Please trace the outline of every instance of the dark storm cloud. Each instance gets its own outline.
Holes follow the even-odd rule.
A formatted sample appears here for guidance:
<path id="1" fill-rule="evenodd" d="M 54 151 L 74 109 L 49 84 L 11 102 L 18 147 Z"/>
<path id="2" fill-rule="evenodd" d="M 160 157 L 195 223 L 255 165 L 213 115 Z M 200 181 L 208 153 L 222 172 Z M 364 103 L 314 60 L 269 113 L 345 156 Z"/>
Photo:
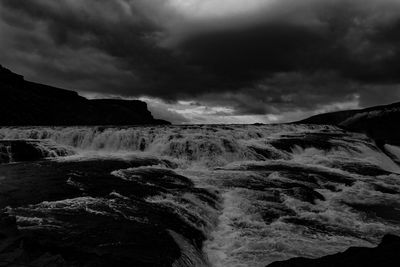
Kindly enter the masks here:
<path id="1" fill-rule="evenodd" d="M 204 95 L 201 98 L 204 102 L 234 107 L 237 115 L 242 114 L 279 114 L 282 112 L 289 112 L 295 110 L 312 110 L 317 108 L 321 108 L 328 103 L 338 103 L 342 102 L 355 101 L 357 97 L 357 93 L 361 88 L 355 83 L 341 77 L 334 73 L 322 72 L 312 74 L 300 73 L 280 73 L 261 81 L 257 84 L 234 92 L 228 92 L 223 95 L 223 100 L 213 93 Z"/>
<path id="2" fill-rule="evenodd" d="M 30 1 L 6 0 L 1 3 L 6 8 L 3 12 L 6 23 L 22 28 L 29 23 L 19 24 L 14 23 L 21 17 L 29 21 L 32 26 L 26 29 L 27 33 L 14 36 L 18 50 L 29 55 L 35 54 L 37 57 L 30 62 L 39 66 L 43 72 L 50 72 L 50 76 L 55 75 L 66 80 L 75 79 L 80 80 L 95 81 L 99 83 L 97 88 L 91 89 L 101 91 L 116 90 L 117 93 L 128 93 L 132 88 L 128 84 L 139 86 L 152 81 L 145 76 L 151 76 L 153 71 L 163 68 L 162 64 L 154 64 L 164 60 L 166 52 L 156 48 L 152 41 L 153 35 L 157 34 L 157 28 L 139 12 L 135 10 L 133 6 L 123 6 L 120 1 L 106 1 L 102 0 L 92 1 Z M 116 77 L 107 77 L 118 84 L 108 84 L 106 80 L 102 82 L 101 67 L 102 63 L 115 65 L 118 70 L 126 75 L 112 74 Z M 59 66 L 54 69 L 54 64 L 48 64 L 49 59 L 55 61 L 59 59 L 65 64 L 66 72 Z M 80 68 L 80 64 L 89 67 L 93 64 L 93 69 L 100 69 L 100 74 L 96 71 L 90 73 L 84 68 Z M 67 53 L 75 59 L 66 59 L 62 57 Z M 104 66 L 104 74 L 109 71 L 108 67 Z M 94 53 L 98 58 L 93 59 Z M 34 34 L 29 33 L 33 30 Z"/>
<path id="3" fill-rule="evenodd" d="M 211 17 L 191 17 L 168 5 L 172 1 L 148 0 L 100 0 L 82 1 L 62 0 L 58 1 L 42 0 L 1 0 L 0 5 L 2 39 L 0 41 L 0 59 L 3 64 L 22 72 L 36 80 L 83 91 L 134 96 L 149 96 L 171 101 L 182 99 L 196 100 L 201 104 L 232 107 L 237 114 L 277 114 L 294 110 L 312 110 L 328 104 L 359 99 L 362 105 L 391 101 L 387 96 L 398 97 L 400 62 L 400 3 L 394 0 L 302 0 L 260 1 L 260 8 L 240 14 Z"/>
<path id="4" fill-rule="evenodd" d="M 390 5 L 390 1 L 360 1 L 337 1 L 305 1 L 311 6 L 294 8 L 287 5 L 285 17 L 275 17 L 271 19 L 264 19 L 258 15 L 257 20 L 248 22 L 244 25 L 239 26 L 234 22 L 230 25 L 220 28 L 211 27 L 191 36 L 182 42 L 181 49 L 186 52 L 190 60 L 194 64 L 202 66 L 221 77 L 246 82 L 250 82 L 277 72 L 306 72 L 335 71 L 344 77 L 364 82 L 399 82 L 400 78 L 397 74 L 400 69 L 400 48 L 399 44 L 400 20 L 400 5 L 394 2 Z M 303 12 L 309 17 L 291 20 Z M 282 5 L 293 1 L 281 1 Z"/>

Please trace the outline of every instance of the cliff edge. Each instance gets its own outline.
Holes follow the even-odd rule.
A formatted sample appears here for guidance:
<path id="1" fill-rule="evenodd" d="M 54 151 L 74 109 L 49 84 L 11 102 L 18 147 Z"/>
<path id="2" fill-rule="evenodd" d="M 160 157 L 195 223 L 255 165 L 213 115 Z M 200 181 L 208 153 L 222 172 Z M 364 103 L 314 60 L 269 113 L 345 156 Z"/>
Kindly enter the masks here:
<path id="1" fill-rule="evenodd" d="M 42 126 L 46 125 L 57 126 L 88 125 L 133 125 L 156 124 L 170 124 L 169 122 L 155 119 L 147 108 L 147 103 L 137 100 L 116 100 L 112 99 L 90 100 L 78 95 L 77 92 L 62 89 L 25 80 L 23 76 L 14 73 L 0 65 L 0 126 Z"/>

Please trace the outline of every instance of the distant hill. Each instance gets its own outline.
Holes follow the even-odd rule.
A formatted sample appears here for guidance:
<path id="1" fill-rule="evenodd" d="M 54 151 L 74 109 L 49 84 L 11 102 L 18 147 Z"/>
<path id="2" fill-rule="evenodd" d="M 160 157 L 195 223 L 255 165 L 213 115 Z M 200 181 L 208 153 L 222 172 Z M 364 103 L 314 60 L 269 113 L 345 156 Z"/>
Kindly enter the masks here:
<path id="1" fill-rule="evenodd" d="M 365 133 L 381 144 L 387 144 L 400 145 L 400 102 L 393 104 L 373 107 L 365 109 L 342 111 L 317 115 L 296 123 L 313 124 L 327 124 L 336 125 L 347 130 Z"/>
<path id="2" fill-rule="evenodd" d="M 169 122 L 155 119 L 147 108 L 147 103 L 136 100 L 117 100 L 111 99 L 89 100 L 79 95 L 75 92 L 33 82 L 25 81 L 23 76 L 14 73 L 0 65 L 0 126 L 41 126 L 45 125 L 58 126 L 85 125 L 118 125 L 169 124 Z"/>

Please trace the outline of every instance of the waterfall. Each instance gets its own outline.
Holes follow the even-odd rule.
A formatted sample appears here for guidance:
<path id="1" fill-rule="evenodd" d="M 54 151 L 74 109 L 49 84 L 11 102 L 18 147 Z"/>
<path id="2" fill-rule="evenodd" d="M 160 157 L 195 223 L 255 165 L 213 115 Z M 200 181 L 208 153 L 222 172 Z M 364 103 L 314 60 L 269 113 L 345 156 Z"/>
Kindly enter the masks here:
<path id="1" fill-rule="evenodd" d="M 17 140 L 45 140 L 80 151 L 119 152 L 144 152 L 154 155 L 164 156 L 191 162 L 200 162 L 206 165 L 222 166 L 230 162 L 248 160 L 287 159 L 290 157 L 288 153 L 274 147 L 270 141 L 293 131 L 314 132 L 332 128 L 339 131 L 333 127 L 327 126 L 294 126 L 290 125 L 270 126 L 245 126 L 193 126 L 127 127 L 110 128 L 100 127 L 60 127 L 0 128 L 0 139 Z"/>

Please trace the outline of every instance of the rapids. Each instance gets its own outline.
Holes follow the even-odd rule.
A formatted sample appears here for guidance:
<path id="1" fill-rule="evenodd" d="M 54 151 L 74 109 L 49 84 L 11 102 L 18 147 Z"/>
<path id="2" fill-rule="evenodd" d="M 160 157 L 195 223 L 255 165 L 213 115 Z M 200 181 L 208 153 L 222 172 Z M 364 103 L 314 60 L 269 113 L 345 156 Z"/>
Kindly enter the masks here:
<path id="1" fill-rule="evenodd" d="M 69 216 L 84 214 L 89 218 L 102 216 L 136 225 L 154 225 L 173 240 L 181 252 L 180 256 L 175 256 L 173 266 L 265 266 L 272 262 L 300 256 L 314 258 L 343 251 L 351 246 L 375 246 L 386 233 L 400 234 L 400 148 L 389 145 L 378 147 L 373 140 L 362 134 L 346 132 L 333 126 L 295 125 L 201 125 L 195 126 L 123 127 L 16 127 L 0 128 L 0 150 L 4 158 L 13 158 L 8 149 L 1 147 L 1 140 L 33 142 L 44 147 L 51 145 L 53 151 L 64 151 L 64 153 L 48 153 L 47 166 L 61 173 L 63 185 L 74 192 L 48 199 L 44 198 L 27 203 L 8 204 L 7 213 L 16 216 L 19 227 L 25 231 L 52 231 L 63 228 L 79 229 L 80 220 L 72 227 Z M 5 176 L 7 180 L 7 165 L 2 165 Z M 38 177 L 43 175 L 38 167 Z M 123 238 L 119 242 L 129 242 Z"/>

